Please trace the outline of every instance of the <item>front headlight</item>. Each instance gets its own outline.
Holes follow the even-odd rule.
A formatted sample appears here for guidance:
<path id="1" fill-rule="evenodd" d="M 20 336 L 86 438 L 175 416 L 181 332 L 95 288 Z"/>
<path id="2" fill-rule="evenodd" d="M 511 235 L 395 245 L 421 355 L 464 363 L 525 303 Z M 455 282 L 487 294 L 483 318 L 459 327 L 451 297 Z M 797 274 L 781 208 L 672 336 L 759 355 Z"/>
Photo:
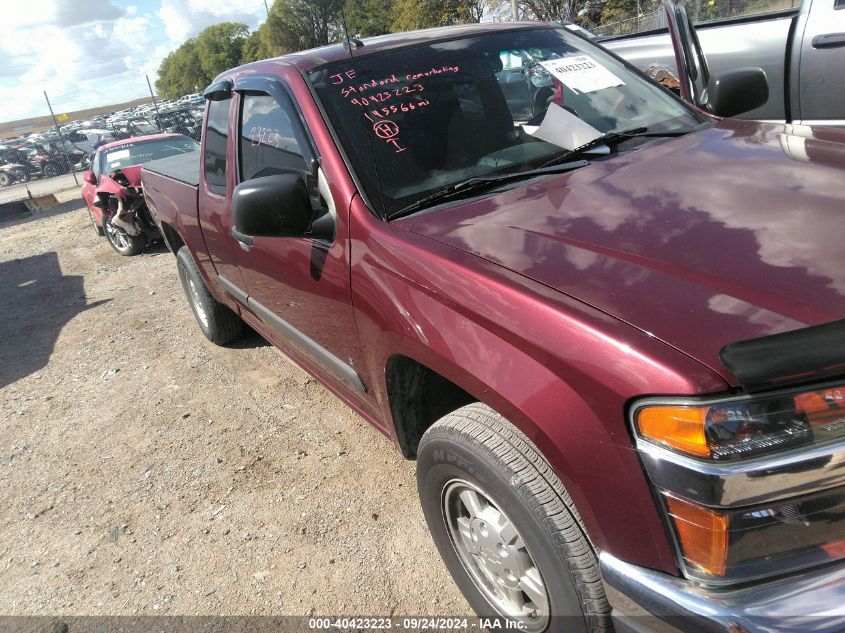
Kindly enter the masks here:
<path id="1" fill-rule="evenodd" d="M 820 389 L 784 392 L 774 395 L 734 398 L 693 404 L 655 403 L 642 405 L 634 410 L 635 432 L 643 439 L 692 456 L 720 461 L 755 457 L 813 443 L 821 443 L 845 437 L 845 386 L 837 385 Z"/>
<path id="2" fill-rule="evenodd" d="M 784 390 L 765 394 L 693 399 L 651 398 L 634 403 L 631 409 L 631 422 L 646 471 L 655 488 L 676 542 L 686 576 L 709 582 L 737 582 L 790 571 L 845 556 L 845 385 L 839 383 L 819 387 Z"/>

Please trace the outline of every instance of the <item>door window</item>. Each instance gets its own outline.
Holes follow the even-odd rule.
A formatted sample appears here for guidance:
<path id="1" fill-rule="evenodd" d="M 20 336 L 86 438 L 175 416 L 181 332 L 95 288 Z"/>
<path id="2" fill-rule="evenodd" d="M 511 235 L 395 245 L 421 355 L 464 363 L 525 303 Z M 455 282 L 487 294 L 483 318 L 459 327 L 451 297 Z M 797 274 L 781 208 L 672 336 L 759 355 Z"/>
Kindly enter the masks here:
<path id="1" fill-rule="evenodd" d="M 240 140 L 240 160 L 241 182 L 260 177 L 293 172 L 303 174 L 307 172 L 306 163 L 292 123 L 294 115 L 287 107 L 283 107 L 275 98 L 263 93 L 243 93 L 242 101 Z"/>
<path id="2" fill-rule="evenodd" d="M 220 195 L 226 195 L 226 160 L 229 116 L 231 103 L 231 97 L 221 100 L 211 101 L 209 105 L 203 160 L 206 186 L 210 192 Z"/>

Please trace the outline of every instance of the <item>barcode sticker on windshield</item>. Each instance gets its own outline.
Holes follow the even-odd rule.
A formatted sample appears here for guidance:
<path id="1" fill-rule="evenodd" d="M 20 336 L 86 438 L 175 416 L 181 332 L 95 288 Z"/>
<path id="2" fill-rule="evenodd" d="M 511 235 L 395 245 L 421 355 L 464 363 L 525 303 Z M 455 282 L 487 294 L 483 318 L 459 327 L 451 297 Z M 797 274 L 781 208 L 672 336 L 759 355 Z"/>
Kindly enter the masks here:
<path id="1" fill-rule="evenodd" d="M 116 161 L 124 158 L 128 158 L 130 154 L 130 149 L 123 149 L 117 151 L 111 152 L 106 155 L 106 160 L 109 162 Z"/>
<path id="2" fill-rule="evenodd" d="M 588 55 L 582 55 L 551 60 L 539 62 L 544 68 L 569 88 L 577 92 L 584 93 L 593 92 L 611 87 L 624 85 L 624 82 Z"/>

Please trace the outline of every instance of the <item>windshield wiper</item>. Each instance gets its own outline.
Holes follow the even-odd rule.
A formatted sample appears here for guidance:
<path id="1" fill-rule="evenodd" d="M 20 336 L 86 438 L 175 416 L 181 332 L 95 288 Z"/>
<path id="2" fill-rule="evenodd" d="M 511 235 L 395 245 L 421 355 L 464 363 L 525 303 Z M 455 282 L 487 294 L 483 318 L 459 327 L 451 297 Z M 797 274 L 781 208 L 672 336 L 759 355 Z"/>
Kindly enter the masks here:
<path id="1" fill-rule="evenodd" d="M 398 218 L 452 199 L 466 198 L 483 191 L 506 183 L 548 174 L 558 174 L 581 168 L 589 164 L 588 160 L 580 160 L 571 162 L 552 165 L 546 165 L 530 170 L 487 176 L 478 176 L 469 178 L 450 185 L 422 198 L 407 206 L 400 209 L 389 215 L 390 220 Z"/>
<path id="2" fill-rule="evenodd" d="M 546 167 L 562 163 L 591 149 L 605 145 L 609 147 L 633 138 L 646 138 L 677 137 L 689 134 L 692 130 L 657 132 L 649 132 L 647 127 L 640 127 L 623 131 L 606 133 L 580 146 L 566 152 L 544 163 L 541 167 Z"/>

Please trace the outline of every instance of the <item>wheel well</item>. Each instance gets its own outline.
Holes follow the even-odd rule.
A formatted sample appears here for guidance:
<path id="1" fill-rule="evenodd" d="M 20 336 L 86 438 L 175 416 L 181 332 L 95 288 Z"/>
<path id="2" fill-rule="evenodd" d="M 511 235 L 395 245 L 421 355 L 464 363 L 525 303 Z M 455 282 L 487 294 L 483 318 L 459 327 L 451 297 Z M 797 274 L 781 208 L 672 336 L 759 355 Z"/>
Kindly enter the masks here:
<path id="1" fill-rule="evenodd" d="M 400 447 L 406 458 L 415 459 L 420 438 L 432 424 L 445 415 L 477 399 L 441 375 L 414 360 L 397 354 L 389 359 L 386 370 L 387 391 L 392 415 Z"/>
<path id="2" fill-rule="evenodd" d="M 176 255 L 181 247 L 184 246 L 184 242 L 176 230 L 166 223 L 161 223 L 162 235 L 166 244 L 171 252 Z"/>

